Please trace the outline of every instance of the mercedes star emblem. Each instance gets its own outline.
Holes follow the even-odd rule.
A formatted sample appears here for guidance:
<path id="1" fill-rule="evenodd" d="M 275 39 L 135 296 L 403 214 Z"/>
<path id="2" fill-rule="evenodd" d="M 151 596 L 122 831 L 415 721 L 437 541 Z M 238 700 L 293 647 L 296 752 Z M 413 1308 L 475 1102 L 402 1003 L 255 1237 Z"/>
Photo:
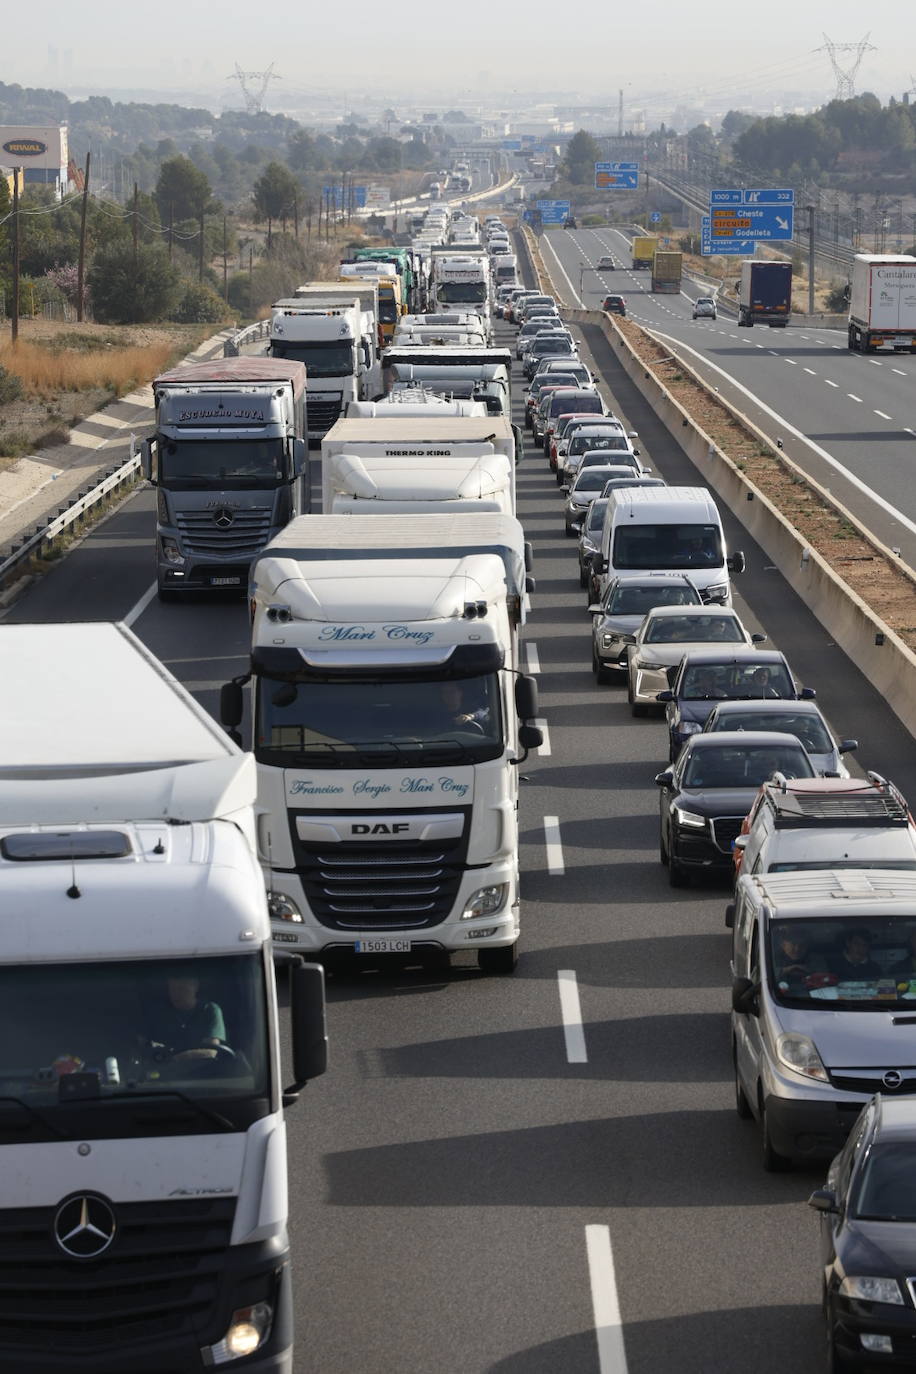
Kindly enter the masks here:
<path id="1" fill-rule="evenodd" d="M 53 1222 L 53 1234 L 58 1247 L 67 1255 L 77 1259 L 95 1259 L 106 1251 L 113 1242 L 117 1228 L 114 1212 L 108 1202 L 99 1195 L 81 1194 L 65 1200 L 58 1209 Z"/>
<path id="2" fill-rule="evenodd" d="M 900 1087 L 903 1081 L 903 1076 L 898 1070 L 890 1070 L 885 1073 L 882 1080 L 883 1086 L 889 1090 L 894 1090 Z"/>
<path id="3" fill-rule="evenodd" d="M 214 513 L 214 521 L 219 528 L 227 528 L 233 524 L 234 520 L 234 515 L 232 511 L 225 507 L 220 507 Z"/>

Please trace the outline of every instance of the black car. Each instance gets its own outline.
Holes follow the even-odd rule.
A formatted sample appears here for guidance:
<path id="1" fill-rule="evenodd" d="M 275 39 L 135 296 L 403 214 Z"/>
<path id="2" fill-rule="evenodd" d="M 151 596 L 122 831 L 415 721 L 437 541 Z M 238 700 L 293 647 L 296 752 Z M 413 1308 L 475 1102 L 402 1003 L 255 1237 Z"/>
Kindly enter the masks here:
<path id="1" fill-rule="evenodd" d="M 576 216 L 568 215 L 565 221 L 565 229 L 578 229 Z"/>
<path id="2" fill-rule="evenodd" d="M 916 1108 L 913 1096 L 896 1098 L 878 1094 L 863 1108 L 843 1148 L 830 1165 L 825 1187 L 816 1190 L 808 1201 L 820 1214 L 820 1267 L 824 1313 L 827 1326 L 827 1369 L 833 1372 L 884 1369 L 901 1371 L 916 1369 Z"/>
<path id="3" fill-rule="evenodd" d="M 665 703 L 669 737 L 669 760 L 675 760 L 687 739 L 702 731 L 709 714 L 718 700 L 786 699 L 813 699 L 817 693 L 811 688 L 797 688 L 784 655 L 778 651 L 747 648 L 729 651 L 699 650 L 687 653 L 670 675 L 671 689 L 658 693 L 658 700 Z"/>
<path id="4" fill-rule="evenodd" d="M 625 317 L 627 313 L 626 308 L 626 303 L 624 297 L 618 294 L 610 294 L 605 296 L 602 304 L 602 308 L 605 312 L 614 313 Z"/>
<path id="5" fill-rule="evenodd" d="M 732 846 L 763 782 L 775 772 L 795 778 L 816 776 L 804 747 L 795 736 L 772 731 L 722 732 L 692 736 L 674 766 L 654 778 L 660 790 L 660 860 L 667 868 L 671 887 L 684 886 L 692 871 L 734 873 Z"/>

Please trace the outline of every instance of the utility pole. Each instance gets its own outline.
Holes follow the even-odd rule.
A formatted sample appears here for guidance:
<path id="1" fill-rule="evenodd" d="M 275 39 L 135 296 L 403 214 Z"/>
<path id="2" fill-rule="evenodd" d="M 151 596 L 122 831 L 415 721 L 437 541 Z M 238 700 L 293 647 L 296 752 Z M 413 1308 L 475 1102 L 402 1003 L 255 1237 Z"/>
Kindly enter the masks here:
<path id="1" fill-rule="evenodd" d="M 84 318 L 84 277 L 87 219 L 88 199 L 89 190 L 91 150 L 87 152 L 84 176 L 84 182 L 81 211 L 81 221 L 78 260 L 77 301 L 77 322 L 82 322 Z"/>
<path id="2" fill-rule="evenodd" d="M 224 214 L 223 221 L 223 281 L 224 297 L 228 302 L 228 270 L 227 247 L 227 218 Z"/>
<path id="3" fill-rule="evenodd" d="M 618 128 L 617 130 L 618 138 L 622 138 L 624 130 L 623 97 L 623 88 L 619 88 L 618 99 Z"/>
<path id="4" fill-rule="evenodd" d="M 249 315 L 253 316 L 253 246 L 249 246 L 249 262 L 248 266 L 249 276 Z"/>
<path id="5" fill-rule="evenodd" d="M 813 316 L 815 309 L 815 224 L 816 208 L 814 204 L 809 204 L 807 208 L 808 216 L 808 232 L 809 242 L 808 265 L 809 282 L 808 289 L 808 313 Z"/>
<path id="6" fill-rule="evenodd" d="M 132 227 L 133 243 L 133 261 L 134 271 L 136 272 L 138 268 L 139 242 L 139 228 L 138 211 L 139 191 L 138 182 L 134 181 L 133 210 L 133 223 Z"/>
<path id="7" fill-rule="evenodd" d="M 19 187 L 19 183 L 22 173 L 22 168 L 17 166 L 14 170 L 13 199 L 13 264 L 11 330 L 11 342 L 14 346 L 18 340 L 19 324 L 20 247 Z"/>
<path id="8" fill-rule="evenodd" d="M 168 244 L 168 253 L 169 261 L 171 262 L 173 254 L 174 222 L 174 204 L 170 200 L 169 205 Z"/>
<path id="9" fill-rule="evenodd" d="M 297 242 L 299 238 L 299 216 L 298 193 L 297 191 L 294 196 L 293 208 L 294 210 L 294 235 Z"/>
<path id="10" fill-rule="evenodd" d="M 199 282 L 203 283 L 204 273 L 204 210 L 202 206 L 199 213 Z"/>

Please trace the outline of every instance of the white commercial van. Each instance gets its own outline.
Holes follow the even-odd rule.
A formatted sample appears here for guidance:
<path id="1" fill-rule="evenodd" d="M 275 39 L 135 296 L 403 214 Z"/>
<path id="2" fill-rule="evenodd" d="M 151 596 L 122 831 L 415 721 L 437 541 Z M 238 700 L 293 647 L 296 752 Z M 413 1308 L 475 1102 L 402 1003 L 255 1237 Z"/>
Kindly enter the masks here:
<path id="1" fill-rule="evenodd" d="M 601 598 L 613 577 L 660 572 L 688 572 L 705 602 L 731 603 L 730 572 L 743 572 L 745 563 L 743 552 L 727 556 L 720 514 L 711 494 L 705 487 L 639 487 L 618 489 L 610 494 L 600 553 L 595 564 Z"/>

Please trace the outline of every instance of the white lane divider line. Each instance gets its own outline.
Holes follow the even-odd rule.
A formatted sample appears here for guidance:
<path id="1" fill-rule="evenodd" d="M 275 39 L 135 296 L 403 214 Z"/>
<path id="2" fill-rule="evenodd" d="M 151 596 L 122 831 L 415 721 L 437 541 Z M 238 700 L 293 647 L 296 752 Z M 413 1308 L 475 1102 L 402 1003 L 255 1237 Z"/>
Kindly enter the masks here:
<path id="1" fill-rule="evenodd" d="M 875 409 L 874 412 L 878 416 L 887 420 L 891 420 L 893 418 L 881 410 Z"/>
<path id="2" fill-rule="evenodd" d="M 569 1063 L 588 1063 L 576 972 L 572 970 L 559 970 L 557 976 L 567 1058 Z"/>
<path id="3" fill-rule="evenodd" d="M 825 379 L 827 385 L 832 386 L 830 387 L 838 388 L 838 384 L 829 379 Z"/>
<path id="4" fill-rule="evenodd" d="M 815 371 L 809 368 L 805 367 L 803 370 L 810 375 L 815 376 L 817 375 Z"/>
<path id="5" fill-rule="evenodd" d="M 123 622 L 126 626 L 131 627 L 147 608 L 157 594 L 157 584 L 155 581 L 147 590 L 134 606 L 127 613 L 123 618 Z"/>
<path id="6" fill-rule="evenodd" d="M 756 342 L 754 346 L 760 349 L 765 349 L 765 346 L 761 344 L 757 343 Z"/>
<path id="7" fill-rule="evenodd" d="M 549 731 L 547 723 L 544 718 L 535 718 L 532 723 L 541 730 L 543 738 L 542 743 L 538 748 L 538 755 L 546 757 L 550 757 L 552 752 Z"/>
<path id="8" fill-rule="evenodd" d="M 536 675 L 540 673 L 540 664 L 537 646 L 534 642 L 527 642 L 525 646 L 526 650 L 527 664 L 529 674 Z"/>
<path id="9" fill-rule="evenodd" d="M 597 1342 L 600 1374 L 627 1374 L 627 1364 L 609 1226 L 592 1224 L 585 1227 L 586 1239 L 593 1312 Z"/>
<path id="10" fill-rule="evenodd" d="M 872 365 L 881 366 L 884 364 L 880 361 L 875 359 L 870 359 L 868 360 Z"/>
<path id="11" fill-rule="evenodd" d="M 544 816 L 544 826 L 548 873 L 553 876 L 562 876 L 566 873 L 560 832 L 559 818 L 555 816 Z"/>
<path id="12" fill-rule="evenodd" d="M 786 358 L 785 361 L 791 365 L 797 365 L 796 361 L 792 359 Z"/>
<path id="13" fill-rule="evenodd" d="M 897 375 L 903 376 L 907 376 L 908 374 L 906 371 L 895 368 L 890 369 Z"/>
<path id="14" fill-rule="evenodd" d="M 852 393 L 847 393 L 848 398 L 852 399 L 855 403 L 863 403 L 861 398 Z"/>
<path id="15" fill-rule="evenodd" d="M 809 340 L 810 336 L 803 335 L 799 335 L 800 338 L 805 340 Z"/>

